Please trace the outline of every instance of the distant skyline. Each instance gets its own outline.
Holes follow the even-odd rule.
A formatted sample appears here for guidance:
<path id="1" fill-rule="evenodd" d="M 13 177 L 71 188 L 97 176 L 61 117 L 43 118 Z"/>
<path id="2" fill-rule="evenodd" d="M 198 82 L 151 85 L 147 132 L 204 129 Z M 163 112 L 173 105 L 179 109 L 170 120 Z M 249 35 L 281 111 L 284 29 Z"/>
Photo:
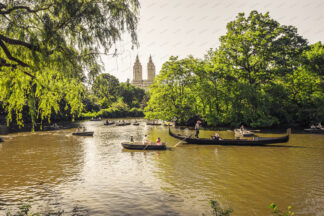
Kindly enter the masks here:
<path id="1" fill-rule="evenodd" d="M 219 38 L 226 33 L 226 27 L 227 23 L 235 19 L 239 12 L 243 12 L 247 15 L 253 10 L 264 13 L 268 11 L 271 17 L 283 25 L 291 25 L 297 27 L 299 34 L 312 43 L 324 40 L 324 0 L 311 0 L 307 1 L 297 0 L 289 0 L 285 1 L 279 0 L 247 0 L 243 1 L 239 0 L 202 0 L 198 1 L 194 0 L 162 0 L 156 1 L 140 0 L 141 7 L 139 16 L 140 18 L 137 32 L 138 34 L 139 47 L 132 50 L 129 36 L 127 34 L 123 36 L 122 41 L 117 43 L 111 50 L 118 49 L 118 57 L 106 56 L 102 56 L 103 62 L 105 68 L 103 72 L 109 73 L 117 77 L 119 81 L 124 82 L 128 79 L 132 80 L 133 76 L 133 66 L 137 54 L 143 67 L 143 79 L 147 79 L 147 64 L 150 54 L 156 67 L 156 73 L 158 74 L 164 62 L 168 60 L 170 56 L 178 56 L 182 58 L 192 55 L 197 58 L 202 58 L 210 48 L 215 48 L 219 46 Z"/>

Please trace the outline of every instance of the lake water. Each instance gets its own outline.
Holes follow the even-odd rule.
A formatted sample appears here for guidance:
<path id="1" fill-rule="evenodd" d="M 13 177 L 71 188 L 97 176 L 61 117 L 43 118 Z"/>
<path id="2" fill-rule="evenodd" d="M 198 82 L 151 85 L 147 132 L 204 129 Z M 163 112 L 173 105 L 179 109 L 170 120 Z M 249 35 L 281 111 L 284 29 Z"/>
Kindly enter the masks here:
<path id="1" fill-rule="evenodd" d="M 274 202 L 284 211 L 290 205 L 297 215 L 324 215 L 324 135 L 300 134 L 292 134 L 289 142 L 278 147 L 211 146 L 181 145 L 166 151 L 133 151 L 121 149 L 121 141 L 128 141 L 132 134 L 136 140 L 142 140 L 146 133 L 153 142 L 158 136 L 172 148 L 180 141 L 168 136 L 168 127 L 160 126 L 148 126 L 143 122 L 138 126 L 104 126 L 102 122 L 87 122 L 79 123 L 96 132 L 93 137 L 78 137 L 70 135 L 74 130 L 62 130 L 36 133 L 24 132 L 2 136 L 5 142 L 0 143 L 0 215 L 4 215 L 8 208 L 15 210 L 22 202 L 32 204 L 34 211 L 63 210 L 68 215 L 198 215 L 210 212 L 208 200 L 217 200 L 222 206 L 234 209 L 234 215 L 271 215 L 268 205 Z M 225 138 L 233 138 L 234 132 L 220 131 L 220 135 Z M 215 132 L 202 130 L 199 137 L 209 137 Z M 172 129 L 183 134 L 194 134 L 193 130 L 181 130 L 176 128 Z M 282 134 L 260 133 L 259 136 L 281 136 Z"/>

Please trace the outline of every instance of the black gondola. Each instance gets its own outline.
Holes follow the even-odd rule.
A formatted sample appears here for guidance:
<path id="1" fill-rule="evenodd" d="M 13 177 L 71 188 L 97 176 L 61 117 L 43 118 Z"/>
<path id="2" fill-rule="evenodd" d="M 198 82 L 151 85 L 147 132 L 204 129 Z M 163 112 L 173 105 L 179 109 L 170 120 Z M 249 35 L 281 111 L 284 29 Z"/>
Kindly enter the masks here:
<path id="1" fill-rule="evenodd" d="M 92 131 L 89 131 L 85 132 L 76 132 L 72 133 L 72 135 L 79 136 L 93 136 L 94 132 Z"/>
<path id="2" fill-rule="evenodd" d="M 166 146 L 164 142 L 162 145 L 150 144 L 143 144 L 143 142 L 133 142 L 135 143 L 128 142 L 124 142 L 120 144 L 126 149 L 135 150 L 166 150 Z"/>
<path id="3" fill-rule="evenodd" d="M 198 138 L 194 138 L 188 137 L 178 134 L 174 134 L 169 127 L 169 135 L 177 139 L 182 140 L 188 143 L 188 144 L 207 145 L 229 145 L 246 146 L 259 146 L 278 143 L 283 143 L 288 142 L 289 138 L 289 134 L 286 135 L 281 137 L 256 137 L 253 139 L 218 139 Z"/>
<path id="4" fill-rule="evenodd" d="M 106 125 L 111 125 L 116 123 L 113 121 L 107 121 L 103 124 Z"/>

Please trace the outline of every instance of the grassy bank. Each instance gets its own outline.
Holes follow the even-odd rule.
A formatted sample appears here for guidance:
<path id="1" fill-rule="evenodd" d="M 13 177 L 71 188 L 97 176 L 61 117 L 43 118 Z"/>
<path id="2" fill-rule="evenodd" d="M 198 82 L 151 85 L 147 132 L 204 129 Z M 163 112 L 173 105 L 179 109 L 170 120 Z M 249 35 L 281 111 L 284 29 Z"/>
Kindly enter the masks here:
<path id="1" fill-rule="evenodd" d="M 142 109 L 138 108 L 133 108 L 129 110 L 122 110 L 113 108 L 109 108 L 107 109 L 101 109 L 100 111 L 96 112 L 92 112 L 82 113 L 79 118 L 82 119 L 97 118 L 101 117 L 102 118 L 114 118 L 133 117 L 144 117 L 144 114 Z"/>

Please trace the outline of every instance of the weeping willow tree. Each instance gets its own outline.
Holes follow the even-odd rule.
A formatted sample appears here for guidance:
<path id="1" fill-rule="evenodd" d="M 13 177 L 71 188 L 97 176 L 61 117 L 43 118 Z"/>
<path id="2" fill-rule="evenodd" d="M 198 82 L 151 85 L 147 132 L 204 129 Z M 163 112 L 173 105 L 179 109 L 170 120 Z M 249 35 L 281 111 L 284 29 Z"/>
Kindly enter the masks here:
<path id="1" fill-rule="evenodd" d="M 5 0 L 0 2 L 0 99 L 7 114 L 7 124 L 15 120 L 19 126 L 23 126 L 23 110 L 26 106 L 34 127 L 37 119 L 49 121 L 52 114 L 59 112 L 61 101 L 65 101 L 65 110 L 69 110 L 73 118 L 80 113 L 83 107 L 82 100 L 85 90 L 84 81 L 88 78 L 91 82 L 101 69 L 99 62 L 100 55 L 109 53 L 116 42 L 121 39 L 121 35 L 125 32 L 130 34 L 133 45 L 137 45 L 136 29 L 138 21 L 139 0 L 32 0 L 28 1 L 20 0 Z"/>

